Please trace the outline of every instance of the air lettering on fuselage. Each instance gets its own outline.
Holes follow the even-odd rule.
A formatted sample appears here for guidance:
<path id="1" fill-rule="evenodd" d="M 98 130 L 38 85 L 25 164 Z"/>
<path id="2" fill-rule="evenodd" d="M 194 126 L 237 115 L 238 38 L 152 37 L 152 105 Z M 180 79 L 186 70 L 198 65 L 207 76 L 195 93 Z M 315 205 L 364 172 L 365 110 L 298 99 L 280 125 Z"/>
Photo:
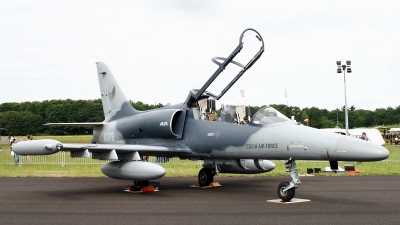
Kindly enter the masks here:
<path id="1" fill-rule="evenodd" d="M 159 126 L 168 126 L 168 122 L 161 122 Z"/>

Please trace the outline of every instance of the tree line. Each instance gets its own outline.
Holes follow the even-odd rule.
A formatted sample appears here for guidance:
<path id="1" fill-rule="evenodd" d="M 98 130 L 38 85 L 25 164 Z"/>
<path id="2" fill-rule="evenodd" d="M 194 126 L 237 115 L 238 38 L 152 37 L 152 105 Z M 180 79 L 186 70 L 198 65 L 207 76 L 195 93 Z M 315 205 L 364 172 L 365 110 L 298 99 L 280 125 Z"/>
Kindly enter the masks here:
<path id="1" fill-rule="evenodd" d="M 317 128 L 333 128 L 337 126 L 341 128 L 345 128 L 345 117 L 344 106 L 340 109 L 336 109 L 330 111 L 326 109 L 320 109 L 316 107 L 306 108 L 301 109 L 298 107 L 294 107 L 281 104 L 277 105 L 272 104 L 271 106 L 290 118 L 291 113 L 291 109 L 294 108 L 296 113 L 294 118 L 299 122 L 304 123 L 305 118 L 309 120 L 309 126 Z M 349 128 L 368 127 L 373 127 L 381 125 L 391 125 L 400 124 L 400 105 L 395 108 L 390 107 L 384 108 L 378 108 L 372 111 L 371 110 L 357 109 L 354 105 L 348 108 L 348 116 Z"/>
<path id="2" fill-rule="evenodd" d="M 74 100 L 68 99 L 66 100 L 47 100 L 40 102 L 4 103 L 0 105 L 0 129 L 1 135 L 25 135 L 29 134 L 36 135 L 69 135 L 92 134 L 94 128 L 90 127 L 48 126 L 42 126 L 46 123 L 97 122 L 103 121 L 104 117 L 101 99 L 91 100 Z M 163 104 L 151 105 L 138 101 L 136 102 L 130 101 L 131 105 L 138 110 L 145 110 L 163 107 Z"/>
<path id="3" fill-rule="evenodd" d="M 42 126 L 46 123 L 97 122 L 103 121 L 104 117 L 101 99 L 89 100 L 47 100 L 40 102 L 4 103 L 0 105 L 0 129 L 1 135 L 69 135 L 92 134 L 93 129 L 90 127 L 72 127 Z M 271 106 L 283 114 L 290 118 L 291 114 L 291 109 L 295 108 L 295 119 L 299 122 L 304 123 L 305 118 L 309 120 L 308 125 L 317 128 L 332 128 L 336 126 L 344 128 L 344 107 L 334 110 L 320 109 L 316 107 L 307 108 L 301 108 L 294 106 L 289 106 L 282 104 L 272 104 Z M 385 125 L 400 124 L 400 106 L 384 108 L 378 108 L 373 111 L 369 110 L 357 109 L 353 106 L 348 110 L 349 118 L 349 128 L 364 127 L 371 127 L 379 125 Z M 157 104 L 146 104 L 140 101 L 130 101 L 130 104 L 136 109 L 140 111 L 164 107 L 161 103 Z M 255 111 L 261 108 L 264 106 L 256 106 Z"/>

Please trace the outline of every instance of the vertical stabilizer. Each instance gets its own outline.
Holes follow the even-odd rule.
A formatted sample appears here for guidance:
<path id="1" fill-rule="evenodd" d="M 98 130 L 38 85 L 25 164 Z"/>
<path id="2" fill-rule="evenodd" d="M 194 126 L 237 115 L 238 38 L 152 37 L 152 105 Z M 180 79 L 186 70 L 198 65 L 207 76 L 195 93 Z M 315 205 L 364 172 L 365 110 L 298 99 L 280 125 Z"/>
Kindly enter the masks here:
<path id="1" fill-rule="evenodd" d="M 138 113 L 130 104 L 128 100 L 118 84 L 110 70 L 106 64 L 102 62 L 97 62 L 96 64 L 97 66 L 98 78 L 103 108 L 104 113 L 106 122 L 125 117 L 133 115 Z"/>

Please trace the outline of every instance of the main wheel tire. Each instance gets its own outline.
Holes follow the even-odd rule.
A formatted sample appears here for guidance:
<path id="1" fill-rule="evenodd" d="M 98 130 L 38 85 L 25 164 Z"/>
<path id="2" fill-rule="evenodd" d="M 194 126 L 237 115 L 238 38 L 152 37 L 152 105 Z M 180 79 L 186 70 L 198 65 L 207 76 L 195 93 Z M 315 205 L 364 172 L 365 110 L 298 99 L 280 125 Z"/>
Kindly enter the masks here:
<path id="1" fill-rule="evenodd" d="M 207 168 L 202 168 L 199 172 L 198 177 L 199 185 L 202 186 L 209 186 L 213 181 L 214 176 L 211 169 Z"/>
<path id="2" fill-rule="evenodd" d="M 134 187 L 136 191 L 141 191 L 143 187 L 145 187 L 149 185 L 149 181 L 140 181 L 134 180 Z"/>
<path id="3" fill-rule="evenodd" d="M 279 198 L 286 202 L 290 201 L 295 195 L 295 190 L 296 189 L 292 188 L 286 191 L 283 191 L 283 189 L 287 187 L 289 184 L 289 182 L 285 181 L 286 182 L 282 182 L 278 185 L 278 189 L 277 190 Z"/>

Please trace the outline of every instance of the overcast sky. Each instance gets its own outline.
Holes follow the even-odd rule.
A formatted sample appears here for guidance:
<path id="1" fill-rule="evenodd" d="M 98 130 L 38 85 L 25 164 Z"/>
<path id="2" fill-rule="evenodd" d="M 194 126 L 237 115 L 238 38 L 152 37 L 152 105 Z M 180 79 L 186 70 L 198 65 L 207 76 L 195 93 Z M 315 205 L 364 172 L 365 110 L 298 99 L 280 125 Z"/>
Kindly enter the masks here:
<path id="1" fill-rule="evenodd" d="M 231 100 L 243 104 L 245 99 L 240 96 L 240 90 L 245 89 L 246 104 L 254 105 L 275 104 L 288 104 L 292 106 L 325 108 L 331 110 L 344 105 L 344 89 L 343 74 L 336 74 L 336 60 L 352 60 L 352 74 L 346 74 L 348 106 L 355 105 L 356 109 L 373 109 L 399 106 L 400 102 L 400 1 L 231 1 L 64 1 L 10 1 L 0 0 L 0 70 L 1 88 L 0 103 L 50 100 L 55 99 L 100 99 L 95 62 L 102 61 L 109 66 L 128 99 L 149 103 L 176 104 L 185 100 L 191 88 L 202 85 L 195 82 L 200 77 L 209 77 L 212 73 L 204 72 L 206 67 L 213 66 L 211 58 L 216 56 L 227 57 L 227 55 L 217 55 L 229 43 L 238 43 L 240 35 L 246 28 L 254 28 L 260 33 L 265 43 L 265 51 L 261 58 L 226 95 L 221 101 L 227 103 Z"/>

